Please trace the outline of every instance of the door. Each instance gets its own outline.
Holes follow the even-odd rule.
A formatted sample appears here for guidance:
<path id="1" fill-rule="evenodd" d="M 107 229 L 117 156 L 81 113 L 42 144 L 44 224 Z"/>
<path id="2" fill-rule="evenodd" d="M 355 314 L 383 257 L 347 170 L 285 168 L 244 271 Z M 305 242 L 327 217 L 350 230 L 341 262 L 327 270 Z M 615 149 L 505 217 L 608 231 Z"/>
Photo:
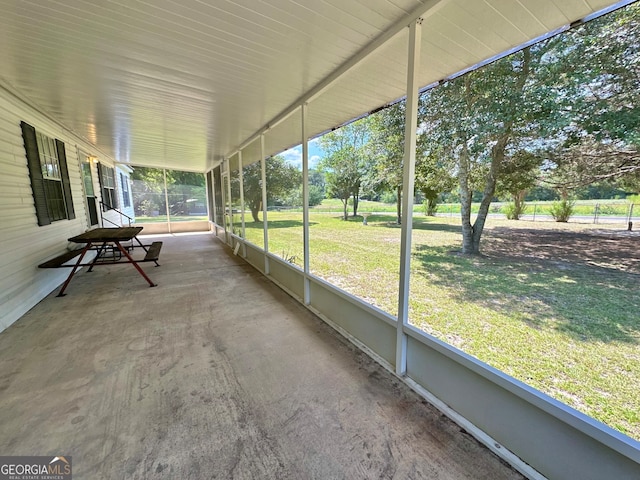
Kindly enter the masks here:
<path id="1" fill-rule="evenodd" d="M 97 202 L 94 191 L 92 172 L 91 156 L 82 155 L 81 169 L 82 173 L 85 195 L 85 199 L 87 210 L 88 224 L 91 226 L 98 225 L 99 221 L 97 207 Z"/>

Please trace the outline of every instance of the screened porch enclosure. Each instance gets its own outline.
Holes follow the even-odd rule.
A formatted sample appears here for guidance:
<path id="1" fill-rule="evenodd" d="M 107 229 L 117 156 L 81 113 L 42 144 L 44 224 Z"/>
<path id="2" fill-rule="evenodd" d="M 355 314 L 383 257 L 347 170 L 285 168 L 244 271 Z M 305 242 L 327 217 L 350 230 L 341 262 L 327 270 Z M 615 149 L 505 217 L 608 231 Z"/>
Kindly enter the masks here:
<path id="1" fill-rule="evenodd" d="M 217 474 L 300 478 L 363 477 L 519 478 L 636 479 L 640 474 L 640 443 L 496 368 L 419 327 L 413 300 L 417 267 L 428 270 L 434 255 L 424 254 L 419 267 L 412 253 L 419 237 L 413 229 L 418 106 L 419 96 L 427 89 L 631 2 L 546 0 L 538 2 L 423 0 L 225 2 L 105 3 L 88 5 L 85 1 L 28 3 L 4 0 L 0 107 L 8 113 L 0 129 L 3 202 L 21 215 L 3 213 L 8 254 L 2 257 L 6 336 L 0 339 L 13 361 L 58 366 L 69 360 L 78 371 L 59 373 L 67 382 L 52 384 L 62 402 L 78 400 L 77 413 L 53 408 L 40 412 L 70 421 L 46 424 L 86 457 L 133 452 L 136 458 L 171 457 L 171 435 L 181 440 L 179 461 L 132 461 L 114 473 L 135 476 L 188 472 L 190 465 L 212 466 L 189 456 L 187 438 L 194 435 L 202 449 L 193 455 L 220 452 L 227 463 L 215 466 Z M 405 99 L 401 226 L 384 234 L 385 265 L 374 265 L 364 294 L 353 295 L 351 286 L 361 280 L 335 248 L 328 260 L 318 253 L 331 232 L 309 209 L 313 177 L 310 142 L 344 125 Z M 83 348 L 68 351 L 40 321 L 48 314 L 39 302 L 61 282 L 60 274 L 34 273 L 31 266 L 59 252 L 67 239 L 91 227 L 85 200 L 95 194 L 116 198 L 129 187 L 116 182 L 104 192 L 86 190 L 81 163 L 90 157 L 99 170 L 133 167 L 130 195 L 136 219 L 149 234 L 205 230 L 184 243 L 172 237 L 174 250 L 161 259 L 160 310 L 103 275 L 88 281 L 107 280 L 106 295 L 90 324 L 54 322 Z M 37 228 L 19 134 L 21 120 L 66 147 L 73 203 L 78 213 Z M 13 364 L 10 382 L 18 388 L 0 411 L 10 426 L 0 437 L 4 444 L 52 450 L 41 435 L 22 435 L 18 421 L 27 415 L 21 404 L 32 393 L 26 380 L 39 373 Z M 138 403 L 150 405 L 150 413 L 170 420 L 139 439 L 129 416 Z M 369 389 L 390 391 L 381 415 L 369 419 L 358 405 Z M 442 423 L 434 432 L 446 452 L 416 449 L 433 423 Z M 129 325 L 112 300 L 118 295 L 143 321 Z M 376 444 L 360 458 L 341 454 L 361 441 L 370 446 L 369 435 Z M 349 370 L 355 365 L 384 381 L 373 385 Z M 218 438 L 211 444 L 212 424 L 216 431 L 237 428 L 231 441 Z M 429 314 L 449 315 L 456 309 L 435 300 Z M 66 390 L 90 385 L 86 400 L 76 398 Z M 347 424 L 342 412 L 371 427 L 369 432 Z M 99 426 L 84 438 L 77 426 L 91 420 Z M 194 386 L 208 377 L 221 385 L 221 390 Z M 314 382 L 314 363 L 322 363 L 323 382 Z M 277 385 L 284 384 L 296 405 L 289 404 Z M 98 333 L 110 340 L 94 352 Z M 106 477 L 115 472 L 102 463 L 95 465 Z M 110 312 L 119 322 L 94 322 Z M 64 300 L 81 310 L 88 306 L 70 297 Z M 175 335 L 176 342 L 166 342 L 155 358 L 154 348 Z M 353 394 L 354 401 L 340 411 L 341 401 Z M 348 232 L 356 238 L 363 230 L 359 223 Z M 24 353 L 11 340 L 26 341 Z M 99 403 L 100 395 L 112 395 L 111 402 Z M 290 188 L 284 190 L 277 180 L 285 177 Z M 431 463 L 444 466 L 440 472 L 430 470 Z M 409 404 L 408 417 L 397 413 Z M 173 378 L 177 391 L 164 384 Z M 18 324 L 9 326 L 34 306 Z M 130 377 L 119 377 L 120 366 Z"/>

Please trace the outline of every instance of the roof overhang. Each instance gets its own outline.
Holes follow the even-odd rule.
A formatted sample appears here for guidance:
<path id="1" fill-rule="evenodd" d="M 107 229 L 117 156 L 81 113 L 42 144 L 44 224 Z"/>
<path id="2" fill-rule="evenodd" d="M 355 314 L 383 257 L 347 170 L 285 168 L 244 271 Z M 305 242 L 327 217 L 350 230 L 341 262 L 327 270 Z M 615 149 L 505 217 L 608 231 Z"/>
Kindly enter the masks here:
<path id="1" fill-rule="evenodd" d="M 610 0 L 370 0 L 365 2 L 340 0 L 215 1 L 208 3 L 192 0 L 154 2 L 70 0 L 64 2 L 1 0 L 3 14 L 0 20 L 0 84 L 120 163 L 201 171 L 246 145 L 249 155 L 259 155 L 258 136 L 264 132 L 267 155 L 301 142 L 300 116 L 294 113 L 303 102 L 308 105 L 308 132 L 311 137 L 405 96 L 408 24 L 422 17 L 421 65 L 418 76 L 420 86 L 432 84 L 619 4 Z"/>

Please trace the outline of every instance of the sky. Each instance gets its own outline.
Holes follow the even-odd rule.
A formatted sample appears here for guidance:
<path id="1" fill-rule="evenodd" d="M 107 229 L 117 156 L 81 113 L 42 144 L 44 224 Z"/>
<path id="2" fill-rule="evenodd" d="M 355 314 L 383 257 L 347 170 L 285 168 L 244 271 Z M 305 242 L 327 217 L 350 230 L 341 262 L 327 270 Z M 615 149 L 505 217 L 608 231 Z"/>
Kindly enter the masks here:
<path id="1" fill-rule="evenodd" d="M 289 165 L 293 165 L 302 170 L 302 146 L 300 145 L 279 154 L 281 155 Z M 324 153 L 319 144 L 317 138 L 309 141 L 309 168 L 314 170 Z"/>

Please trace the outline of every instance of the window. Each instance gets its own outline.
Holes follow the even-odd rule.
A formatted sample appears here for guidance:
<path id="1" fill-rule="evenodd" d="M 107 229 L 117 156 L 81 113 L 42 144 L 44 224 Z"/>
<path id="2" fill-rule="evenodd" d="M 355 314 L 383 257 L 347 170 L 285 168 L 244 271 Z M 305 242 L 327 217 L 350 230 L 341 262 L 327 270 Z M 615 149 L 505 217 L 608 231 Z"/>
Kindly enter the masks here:
<path id="1" fill-rule="evenodd" d="M 118 200 L 116 194 L 115 172 L 114 168 L 108 167 L 99 163 L 98 166 L 99 176 L 102 193 L 102 201 L 103 211 L 106 211 L 118 208 Z"/>
<path id="2" fill-rule="evenodd" d="M 44 226 L 56 221 L 75 218 L 67 165 L 65 148 L 64 143 L 59 140 L 50 138 L 36 131 L 34 127 L 22 121 L 21 125 L 37 218 L 39 226 Z"/>
<path id="3" fill-rule="evenodd" d="M 122 173 L 120 173 L 120 179 L 122 191 L 124 207 L 130 207 L 131 205 L 129 185 L 128 177 L 127 177 Z"/>

